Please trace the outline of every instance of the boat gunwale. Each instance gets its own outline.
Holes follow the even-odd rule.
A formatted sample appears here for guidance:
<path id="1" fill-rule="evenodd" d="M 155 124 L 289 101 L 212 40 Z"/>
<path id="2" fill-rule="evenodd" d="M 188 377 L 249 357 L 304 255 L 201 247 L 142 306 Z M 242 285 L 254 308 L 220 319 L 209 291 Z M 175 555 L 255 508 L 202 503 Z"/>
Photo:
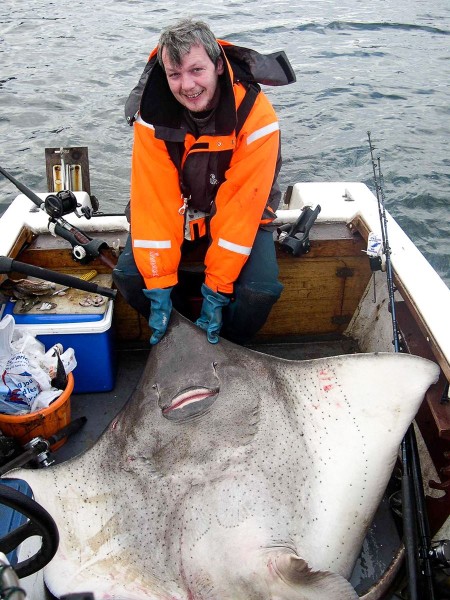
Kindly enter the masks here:
<path id="1" fill-rule="evenodd" d="M 450 290 L 435 270 L 390 214 L 386 210 L 391 250 L 391 259 L 395 283 L 430 343 L 434 354 L 446 376 L 450 380 L 450 334 L 448 311 L 450 304 Z M 366 239 L 369 231 L 381 234 L 378 204 L 374 195 L 364 183 L 336 181 L 332 182 L 303 182 L 294 184 L 288 210 L 278 210 L 275 226 L 295 221 L 304 207 L 320 204 L 321 209 L 316 223 L 345 222 L 347 226 L 356 230 Z M 48 215 L 23 194 L 19 194 L 0 218 L 0 255 L 13 257 L 19 251 L 17 237 L 48 232 Z M 129 232 L 129 224 L 124 215 L 111 215 L 101 214 L 90 219 L 70 214 L 65 219 L 85 232 Z M 86 192 L 74 192 L 80 203 L 86 202 Z M 38 197 L 45 199 L 48 193 L 39 193 Z"/>

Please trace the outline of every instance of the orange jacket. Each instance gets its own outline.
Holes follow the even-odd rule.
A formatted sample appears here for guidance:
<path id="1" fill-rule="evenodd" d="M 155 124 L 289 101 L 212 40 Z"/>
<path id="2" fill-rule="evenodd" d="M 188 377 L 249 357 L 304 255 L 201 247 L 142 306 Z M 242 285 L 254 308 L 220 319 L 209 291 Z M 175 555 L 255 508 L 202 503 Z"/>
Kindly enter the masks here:
<path id="1" fill-rule="evenodd" d="M 148 289 L 174 286 L 177 282 L 177 273 L 181 255 L 181 247 L 184 237 L 184 217 L 180 211 L 183 201 L 178 170 L 170 158 L 164 139 L 184 139 L 184 153 L 182 164 L 193 153 L 232 150 L 232 157 L 223 183 L 218 187 L 209 225 L 210 244 L 205 257 L 205 283 L 214 291 L 232 293 L 234 284 L 251 251 L 255 236 L 261 222 L 268 222 L 266 210 L 273 216 L 273 211 L 267 204 L 274 181 L 279 150 L 279 127 L 276 115 L 266 96 L 260 92 L 237 138 L 235 134 L 236 111 L 244 97 L 246 89 L 243 84 L 233 81 L 233 73 L 227 60 L 228 92 L 222 91 L 216 114 L 226 114 L 228 122 L 220 124 L 214 135 L 201 135 L 198 139 L 178 128 L 174 104 L 169 117 L 163 111 L 167 109 L 168 101 L 161 100 L 162 107 L 155 107 L 155 97 L 161 97 L 160 88 L 150 103 L 145 100 L 155 87 L 164 85 L 160 76 L 158 84 L 150 77 L 141 104 L 141 114 L 134 124 L 134 140 L 132 158 L 131 193 L 131 232 L 135 261 Z"/>

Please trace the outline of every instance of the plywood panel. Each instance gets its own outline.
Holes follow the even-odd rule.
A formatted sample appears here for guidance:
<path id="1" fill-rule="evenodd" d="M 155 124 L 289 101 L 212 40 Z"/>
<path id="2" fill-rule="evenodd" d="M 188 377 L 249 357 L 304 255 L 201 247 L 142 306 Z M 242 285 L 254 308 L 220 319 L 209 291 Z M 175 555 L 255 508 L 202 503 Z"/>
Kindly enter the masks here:
<path id="1" fill-rule="evenodd" d="M 280 261 L 280 280 L 285 287 L 280 299 L 275 305 L 266 324 L 260 332 L 260 336 L 279 335 L 304 335 L 341 333 L 355 311 L 362 294 L 366 287 L 371 275 L 367 259 L 363 254 L 361 257 L 350 256 L 338 258 L 313 258 L 305 257 Z M 340 275 L 344 269 L 350 269 L 351 275 L 346 277 Z"/>
<path id="2" fill-rule="evenodd" d="M 127 342 L 140 342 L 144 345 L 149 343 L 151 332 L 147 321 L 141 316 L 130 306 L 126 302 L 119 292 L 115 300 L 114 315 L 115 332 L 118 341 Z"/>
<path id="3" fill-rule="evenodd" d="M 337 334 L 343 332 L 347 322 L 351 317 L 370 278 L 370 271 L 367 257 L 362 252 L 366 245 L 360 234 L 341 223 L 321 224 L 313 227 L 311 234 L 311 251 L 301 258 L 294 258 L 278 249 L 277 253 L 280 270 L 280 279 L 285 287 L 281 298 L 274 307 L 268 321 L 260 333 L 260 337 L 275 336 L 326 334 Z M 27 250 L 23 251 L 18 259 L 51 269 L 79 272 L 80 264 L 72 259 L 69 242 L 49 235 L 40 235 Z M 118 294 L 115 304 L 114 318 L 118 339 L 131 340 L 146 340 L 149 336 L 148 324 Z M 100 274 L 111 271 L 97 259 L 86 265 L 85 269 L 96 268 Z M 110 243 L 120 237 L 117 233 L 107 235 L 102 233 L 91 237 L 100 237 Z M 348 277 L 338 276 L 342 269 L 352 269 L 353 275 Z M 193 264 L 199 258 L 193 255 L 190 259 Z M 125 232 L 121 241 L 122 247 L 126 236 Z"/>
<path id="4" fill-rule="evenodd" d="M 41 234 L 26 248 L 22 251 L 17 259 L 24 262 L 36 265 L 53 270 L 79 271 L 80 267 L 95 268 L 98 272 L 107 273 L 111 273 L 111 268 L 106 265 L 98 258 L 91 261 L 86 265 L 81 265 L 81 263 L 75 260 L 72 255 L 72 248 L 69 242 L 61 238 L 53 236 L 49 234 Z M 103 233 L 89 233 L 90 237 L 100 239 L 106 242 L 110 246 L 119 240 L 123 248 L 123 241 L 126 233 Z M 111 249 L 107 249 L 104 253 L 114 264 L 117 260 Z"/>

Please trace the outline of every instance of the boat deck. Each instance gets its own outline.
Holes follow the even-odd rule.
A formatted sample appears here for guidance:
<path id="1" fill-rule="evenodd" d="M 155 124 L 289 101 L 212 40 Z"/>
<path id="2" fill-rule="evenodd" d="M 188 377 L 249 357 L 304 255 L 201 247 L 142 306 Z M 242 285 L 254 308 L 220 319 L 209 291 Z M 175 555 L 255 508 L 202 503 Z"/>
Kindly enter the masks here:
<path id="1" fill-rule="evenodd" d="M 304 360 L 352 353 L 360 351 L 353 340 L 342 335 L 349 323 L 372 275 L 364 253 L 365 241 L 355 228 L 350 228 L 342 223 L 322 223 L 317 225 L 311 239 L 314 243 L 309 254 L 301 259 L 301 279 L 297 276 L 299 260 L 280 252 L 280 269 L 284 281 L 289 282 L 283 295 L 285 302 L 275 305 L 273 316 L 262 331 L 262 338 L 248 348 L 287 359 Z M 71 399 L 72 421 L 85 416 L 86 422 L 82 429 L 70 436 L 65 444 L 54 453 L 55 462 L 62 463 L 92 447 L 100 435 L 125 404 L 135 389 L 150 353 L 146 323 L 127 306 L 119 295 L 115 303 L 115 332 L 123 345 L 115 351 L 116 365 L 116 382 L 113 390 L 105 393 L 73 394 Z M 400 545 L 398 533 L 395 529 L 389 504 L 385 498 L 375 518 L 373 531 L 383 532 L 383 540 L 368 536 L 363 551 L 363 558 L 357 565 L 351 581 L 360 593 L 384 575 L 375 569 L 389 563 L 389 557 Z M 66 248 L 66 242 L 43 234 L 28 240 L 18 258 L 23 261 L 50 269 L 63 271 L 81 277 L 79 264 L 74 264 Z M 399 320 L 405 341 L 412 345 L 418 338 L 417 333 L 409 334 L 410 316 L 399 310 Z M 450 422 L 441 409 L 436 418 L 440 435 L 449 440 Z M 106 268 L 96 260 L 92 265 L 101 275 L 107 272 Z M 369 560 L 372 550 L 377 553 L 378 566 Z M 377 288 L 378 305 L 382 306 L 381 289 Z M 443 397 L 440 387 L 433 392 Z M 447 503 L 441 511 L 447 515 Z M 429 351 L 430 343 L 426 337 L 426 346 Z M 393 600 L 401 596 L 387 595 Z M 275 340 L 274 335 L 285 336 Z M 434 428 L 429 437 L 435 436 Z M 414 346 L 415 353 L 420 354 Z"/>

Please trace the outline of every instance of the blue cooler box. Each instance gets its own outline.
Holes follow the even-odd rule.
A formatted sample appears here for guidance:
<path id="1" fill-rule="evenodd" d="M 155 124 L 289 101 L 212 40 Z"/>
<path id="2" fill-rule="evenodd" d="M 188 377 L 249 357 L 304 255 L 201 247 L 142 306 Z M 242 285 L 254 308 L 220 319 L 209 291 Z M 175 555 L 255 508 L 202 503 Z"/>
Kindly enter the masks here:
<path id="1" fill-rule="evenodd" d="M 64 351 L 70 348 L 74 348 L 77 365 L 73 372 L 74 378 L 74 393 L 105 392 L 113 389 L 115 382 L 115 366 L 111 326 L 113 310 L 113 301 L 109 299 L 104 314 L 14 314 L 14 302 L 7 302 L 3 315 L 11 314 L 16 322 L 16 329 L 21 329 L 34 336 L 44 344 L 46 351 L 58 343 L 62 344 Z"/>

